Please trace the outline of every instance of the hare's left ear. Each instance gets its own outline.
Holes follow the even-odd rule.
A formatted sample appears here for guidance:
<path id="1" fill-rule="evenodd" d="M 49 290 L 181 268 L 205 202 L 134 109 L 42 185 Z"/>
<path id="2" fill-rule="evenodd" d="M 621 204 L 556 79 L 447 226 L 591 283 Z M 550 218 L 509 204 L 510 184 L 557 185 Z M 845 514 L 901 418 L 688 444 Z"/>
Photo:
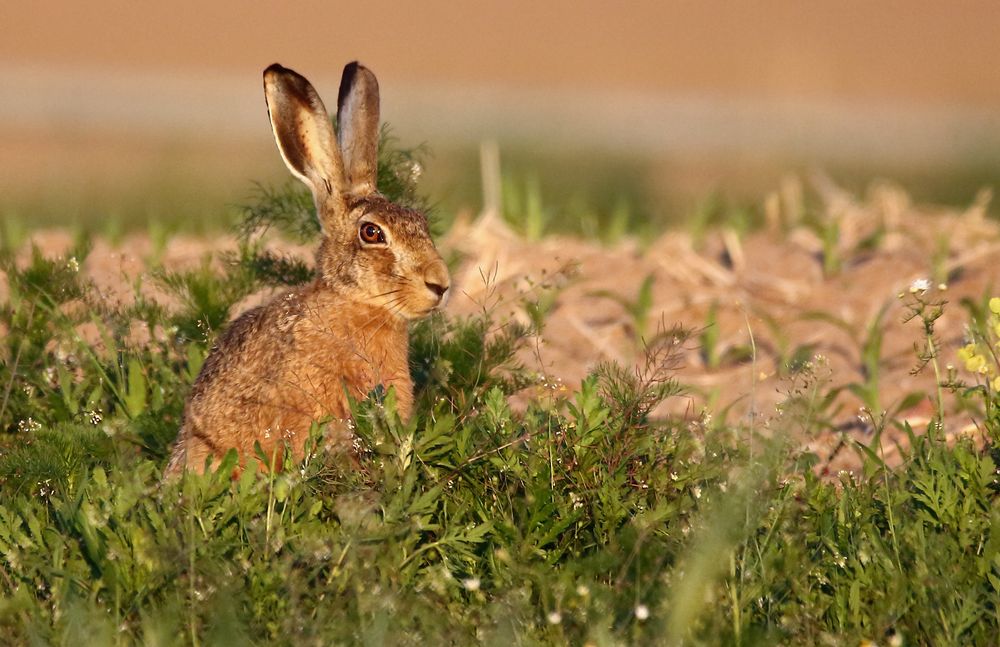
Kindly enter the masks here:
<path id="1" fill-rule="evenodd" d="M 334 221 L 345 212 L 344 195 L 347 185 L 341 161 L 328 115 L 322 101 L 311 84 L 304 77 L 291 70 L 274 63 L 264 71 L 264 87 L 269 115 L 275 139 L 282 157 L 290 171 L 311 189 L 324 230 L 328 230 L 335 222 L 325 222 L 332 214 Z M 327 213 L 332 205 L 334 214 Z"/>
<path id="2" fill-rule="evenodd" d="M 377 79 L 371 71 L 355 61 L 345 66 L 339 91 L 337 120 L 338 128 L 337 140 L 349 191 L 356 195 L 366 195 L 376 192 L 378 143 L 379 139 L 379 91 Z"/>

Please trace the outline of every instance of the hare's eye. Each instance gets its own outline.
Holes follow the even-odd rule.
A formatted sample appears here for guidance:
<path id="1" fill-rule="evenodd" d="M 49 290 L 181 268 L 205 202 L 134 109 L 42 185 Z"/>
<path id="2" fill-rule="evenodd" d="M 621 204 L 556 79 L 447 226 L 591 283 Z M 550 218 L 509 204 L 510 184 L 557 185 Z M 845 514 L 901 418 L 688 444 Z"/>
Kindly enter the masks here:
<path id="1" fill-rule="evenodd" d="M 380 227 L 372 223 L 361 223 L 359 234 L 363 242 L 370 244 L 376 244 L 380 243 L 384 244 L 386 241 L 384 234 Z"/>

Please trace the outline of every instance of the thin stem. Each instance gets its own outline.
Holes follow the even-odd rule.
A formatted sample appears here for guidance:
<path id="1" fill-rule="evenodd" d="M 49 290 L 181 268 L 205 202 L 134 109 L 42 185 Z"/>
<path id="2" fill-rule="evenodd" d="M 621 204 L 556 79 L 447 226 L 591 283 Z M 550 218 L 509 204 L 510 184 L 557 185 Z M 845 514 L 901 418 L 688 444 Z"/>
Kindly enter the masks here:
<path id="1" fill-rule="evenodd" d="M 5 389 L 2 406 L 0 404 L 0 421 L 2 421 L 9 401 L 9 397 L 11 392 L 24 347 L 26 343 L 26 339 L 22 338 L 19 345 L 11 366 L 10 377 Z M 35 303 L 32 302 L 28 317 L 28 323 L 25 329 L 30 329 L 32 325 L 35 309 Z"/>
<path id="2" fill-rule="evenodd" d="M 927 338 L 928 348 L 930 356 L 930 360 L 934 371 L 937 397 L 937 409 L 938 425 L 942 427 L 944 414 L 943 411 L 943 401 L 942 380 L 937 359 L 937 350 L 935 346 L 932 334 L 928 334 Z"/>

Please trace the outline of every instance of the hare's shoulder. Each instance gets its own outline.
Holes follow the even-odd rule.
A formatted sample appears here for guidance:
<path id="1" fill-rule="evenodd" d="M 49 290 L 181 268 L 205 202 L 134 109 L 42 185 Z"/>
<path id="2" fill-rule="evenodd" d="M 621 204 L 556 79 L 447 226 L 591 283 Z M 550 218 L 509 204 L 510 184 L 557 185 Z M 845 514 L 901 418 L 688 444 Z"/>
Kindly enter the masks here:
<path id="1" fill-rule="evenodd" d="M 218 338 L 203 365 L 195 384 L 195 389 L 204 388 L 232 369 L 238 369 L 243 374 L 257 365 L 270 370 L 277 369 L 293 342 L 293 330 L 296 321 L 301 318 L 304 310 L 300 291 L 291 291 L 279 295 L 269 302 L 246 311 L 228 325 Z"/>

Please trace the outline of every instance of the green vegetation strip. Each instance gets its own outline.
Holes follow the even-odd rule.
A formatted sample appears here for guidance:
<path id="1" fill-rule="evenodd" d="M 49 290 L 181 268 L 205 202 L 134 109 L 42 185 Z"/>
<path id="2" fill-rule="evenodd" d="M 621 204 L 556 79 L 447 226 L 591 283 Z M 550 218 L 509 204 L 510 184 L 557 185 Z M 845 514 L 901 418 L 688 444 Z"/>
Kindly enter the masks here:
<path id="1" fill-rule="evenodd" d="M 310 219 L 308 205 L 266 190 L 249 211 L 241 253 L 218 274 L 207 268 L 156 278 L 181 298 L 173 311 L 138 297 L 128 307 L 112 308 L 79 275 L 86 239 L 66 257 L 15 264 L 9 249 L 2 257 L 9 297 L 1 306 L 0 430 L 0 643 L 7 644 L 336 644 L 859 644 L 991 644 L 1000 633 L 1000 546 L 996 440 L 1000 431 L 994 380 L 968 389 L 966 401 L 983 412 L 986 450 L 964 439 L 949 444 L 937 419 L 921 435 L 899 423 L 910 439 L 902 466 L 890 470 L 874 449 L 852 443 L 862 470 L 832 482 L 813 475 L 816 457 L 762 436 L 754 426 L 657 418 L 652 411 L 684 390 L 670 370 L 687 334 L 676 330 L 655 336 L 638 368 L 601 364 L 575 393 L 543 388 L 526 407 L 512 410 L 507 397 L 537 381 L 514 359 L 535 329 L 492 320 L 489 312 L 466 320 L 436 316 L 413 329 L 411 360 L 419 399 L 412 421 L 403 424 L 394 414 L 393 393 L 375 392 L 354 407 L 355 457 L 321 451 L 324 425 L 317 426 L 307 461 L 267 473 L 251 468 L 231 481 L 232 457 L 214 474 L 163 484 L 159 478 L 190 384 L 233 303 L 266 283 L 296 283 L 309 271 L 259 254 L 254 231 L 284 222 L 292 232 Z M 996 311 L 982 310 L 962 359 L 984 375 L 995 378 Z M 789 408 L 783 423 L 800 438 L 831 423 Z"/>

